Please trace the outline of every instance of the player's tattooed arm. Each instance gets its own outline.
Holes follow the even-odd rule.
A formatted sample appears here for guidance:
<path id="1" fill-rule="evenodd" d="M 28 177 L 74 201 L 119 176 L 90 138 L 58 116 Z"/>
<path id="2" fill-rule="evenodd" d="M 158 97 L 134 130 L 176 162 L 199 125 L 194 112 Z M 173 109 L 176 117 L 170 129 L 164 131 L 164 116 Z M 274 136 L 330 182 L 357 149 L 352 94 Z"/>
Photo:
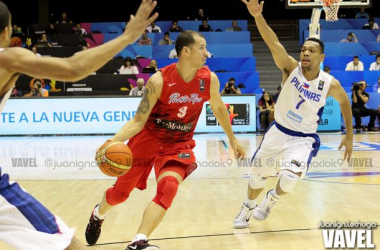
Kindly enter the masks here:
<path id="1" fill-rule="evenodd" d="M 141 101 L 137 110 L 137 113 L 146 114 L 151 111 L 150 110 L 151 105 L 150 102 L 150 97 L 156 93 L 156 90 L 154 84 L 150 81 L 148 81 L 145 87 L 143 96 Z"/>

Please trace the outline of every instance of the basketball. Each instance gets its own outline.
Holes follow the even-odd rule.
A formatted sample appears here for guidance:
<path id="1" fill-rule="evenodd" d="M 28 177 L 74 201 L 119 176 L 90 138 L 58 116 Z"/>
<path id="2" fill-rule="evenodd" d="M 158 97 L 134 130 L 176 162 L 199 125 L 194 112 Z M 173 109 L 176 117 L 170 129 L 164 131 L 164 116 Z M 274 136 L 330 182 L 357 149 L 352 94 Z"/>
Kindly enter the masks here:
<path id="1" fill-rule="evenodd" d="M 22 40 L 18 37 L 13 37 L 12 39 L 11 37 L 10 43 L 10 47 L 22 47 Z"/>
<path id="2" fill-rule="evenodd" d="M 96 154 L 96 160 L 99 168 L 102 172 L 108 176 L 114 177 L 118 177 L 123 175 L 127 173 L 131 167 L 133 159 L 133 154 L 128 146 L 121 142 L 108 141 L 102 145 Z"/>

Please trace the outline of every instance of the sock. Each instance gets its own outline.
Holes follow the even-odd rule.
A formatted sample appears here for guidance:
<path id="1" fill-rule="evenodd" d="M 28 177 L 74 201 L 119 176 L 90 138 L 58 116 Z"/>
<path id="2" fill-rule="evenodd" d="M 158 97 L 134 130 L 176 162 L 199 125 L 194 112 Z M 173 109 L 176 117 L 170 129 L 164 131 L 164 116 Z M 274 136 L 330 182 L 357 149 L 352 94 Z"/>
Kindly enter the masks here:
<path id="1" fill-rule="evenodd" d="M 246 203 L 245 201 L 245 205 L 250 209 L 253 209 L 256 205 L 256 200 L 254 199 L 255 200 L 251 200 L 247 198 Z"/>
<path id="2" fill-rule="evenodd" d="M 273 189 L 268 192 L 268 193 L 272 195 L 274 197 L 278 199 L 281 197 L 276 193 L 276 189 Z"/>
<path id="3" fill-rule="evenodd" d="M 147 236 L 145 234 L 139 233 L 132 239 L 132 243 L 140 240 L 144 240 L 147 241 Z"/>
<path id="4" fill-rule="evenodd" d="M 106 214 L 101 215 L 99 212 L 99 206 L 98 204 L 95 208 L 93 214 L 94 212 L 94 216 L 100 220 L 101 220 L 105 219 L 106 215 Z"/>

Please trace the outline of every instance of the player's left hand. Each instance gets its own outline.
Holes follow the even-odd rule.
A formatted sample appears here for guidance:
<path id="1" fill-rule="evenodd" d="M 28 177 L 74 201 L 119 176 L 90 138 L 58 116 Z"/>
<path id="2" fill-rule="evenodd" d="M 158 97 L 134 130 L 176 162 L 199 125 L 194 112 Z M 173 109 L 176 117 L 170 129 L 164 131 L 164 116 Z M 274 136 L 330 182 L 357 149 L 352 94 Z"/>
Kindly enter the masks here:
<path id="1" fill-rule="evenodd" d="M 348 162 L 350 161 L 353 149 L 353 137 L 351 136 L 345 136 L 342 141 L 338 149 L 339 151 L 344 145 L 345 149 L 345 152 L 343 161 L 347 159 L 347 163 Z"/>
<path id="2" fill-rule="evenodd" d="M 244 158 L 245 156 L 245 151 L 243 147 L 241 145 L 237 139 L 234 139 L 230 141 L 231 146 L 234 151 L 234 154 L 236 159 L 240 158 Z"/>

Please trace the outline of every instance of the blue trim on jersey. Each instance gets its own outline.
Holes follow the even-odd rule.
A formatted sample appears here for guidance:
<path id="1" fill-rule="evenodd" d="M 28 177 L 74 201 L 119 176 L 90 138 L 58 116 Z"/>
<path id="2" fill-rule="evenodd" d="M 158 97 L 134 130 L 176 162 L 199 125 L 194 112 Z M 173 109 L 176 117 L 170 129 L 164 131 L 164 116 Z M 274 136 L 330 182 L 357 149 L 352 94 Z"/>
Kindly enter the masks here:
<path id="1" fill-rule="evenodd" d="M 23 191 L 17 183 L 9 184 L 9 175 L 7 174 L 2 175 L 0 166 L 0 195 L 4 197 L 7 201 L 18 209 L 33 226 L 36 230 L 42 232 L 46 233 L 51 234 L 59 233 L 60 231 L 55 219 L 55 216 L 33 197 L 29 194 Z"/>
<path id="2" fill-rule="evenodd" d="M 263 141 L 264 141 L 266 133 L 265 135 L 264 133 L 264 136 L 259 146 L 254 154 L 251 159 L 251 163 L 253 161 L 257 153 L 261 147 Z M 274 122 L 272 122 L 269 126 L 266 131 L 269 131 L 271 127 L 276 123 Z"/>
<path id="3" fill-rule="evenodd" d="M 315 139 L 315 141 L 312 146 L 313 146 L 313 148 L 312 152 L 314 157 L 317 156 L 320 146 L 320 139 L 318 135 L 314 133 L 304 133 L 291 130 L 281 125 L 275 121 L 274 122 L 274 123 L 279 130 L 284 133 L 291 136 L 304 137 L 311 137 Z"/>

